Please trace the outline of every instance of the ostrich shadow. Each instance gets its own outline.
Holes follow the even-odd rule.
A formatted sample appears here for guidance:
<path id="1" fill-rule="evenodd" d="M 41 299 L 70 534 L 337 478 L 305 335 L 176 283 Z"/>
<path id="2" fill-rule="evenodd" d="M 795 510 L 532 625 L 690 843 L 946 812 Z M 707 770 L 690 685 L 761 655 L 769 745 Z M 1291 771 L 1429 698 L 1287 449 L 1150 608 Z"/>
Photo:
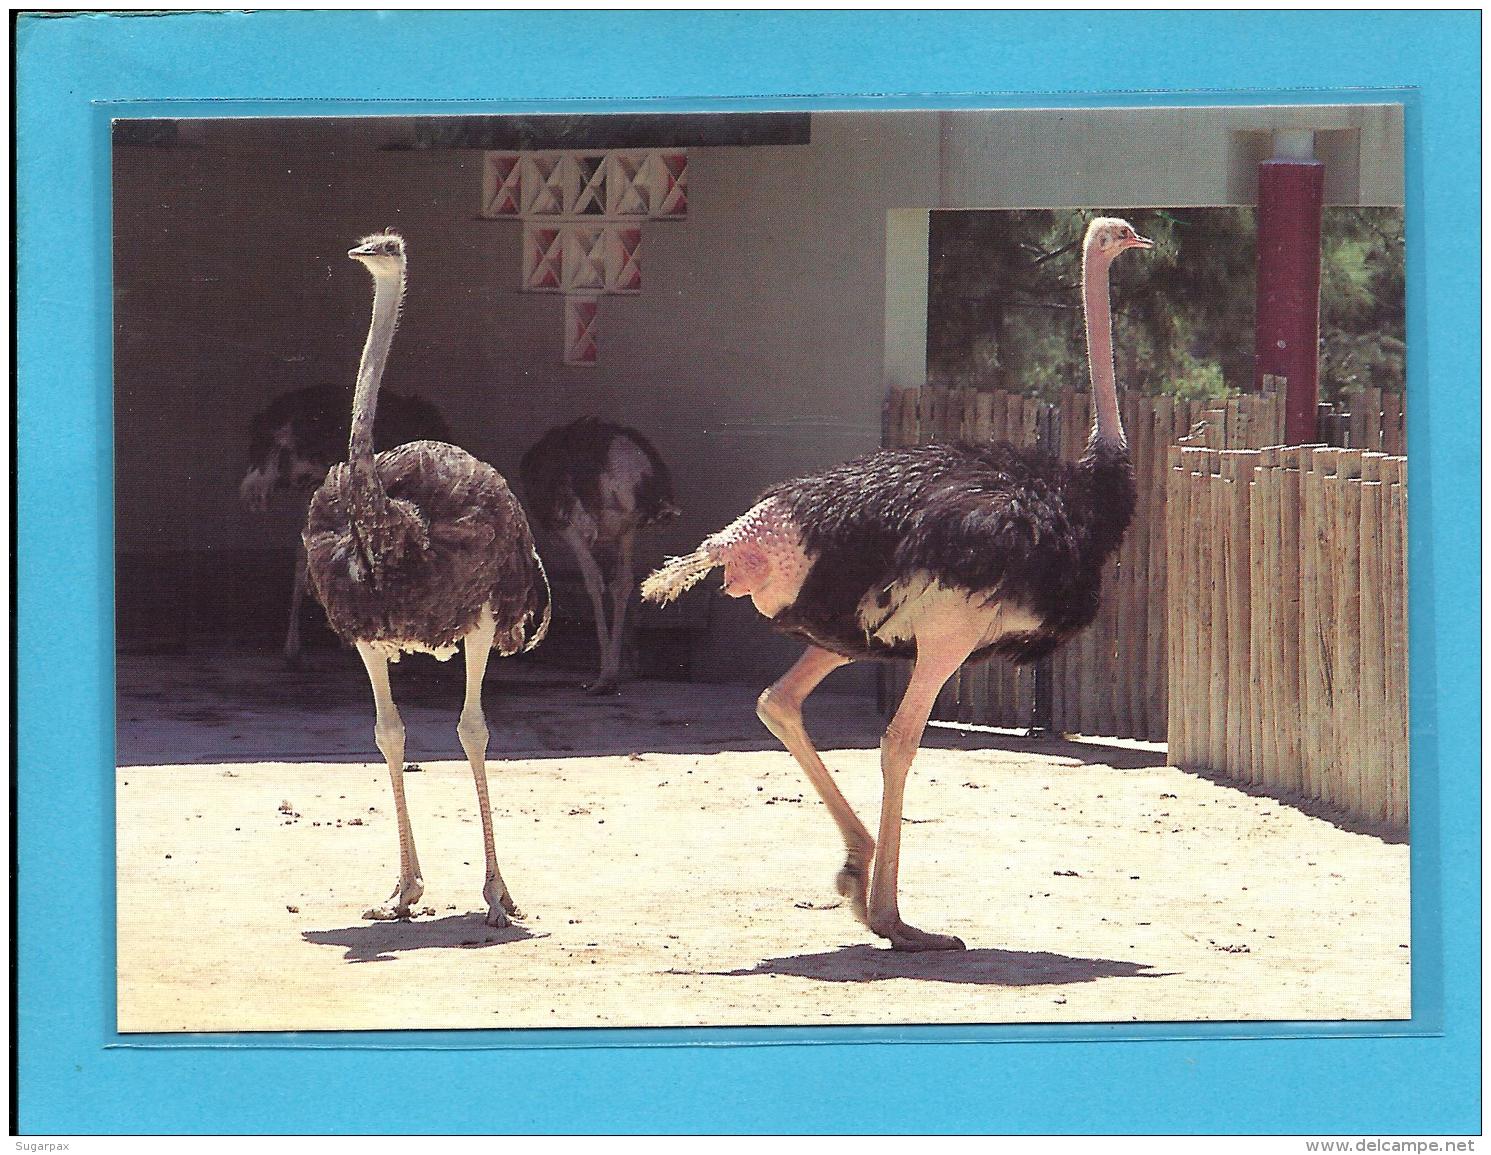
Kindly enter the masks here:
<path id="1" fill-rule="evenodd" d="M 1148 963 L 991 948 L 921 953 L 896 951 L 857 943 L 831 951 L 795 955 L 763 960 L 752 967 L 706 973 L 722 977 L 781 975 L 827 982 L 868 982 L 897 979 L 1010 987 L 1071 985 L 1109 978 L 1162 978 L 1174 973 L 1153 970 Z"/>
<path id="2" fill-rule="evenodd" d="M 355 963 L 392 961 L 400 952 L 430 949 L 479 949 L 546 937 L 515 924 L 500 929 L 486 926 L 484 913 L 472 912 L 430 920 L 373 921 L 336 929 L 303 931 L 302 938 L 307 942 L 319 945 L 334 945 L 345 949 L 344 960 Z"/>

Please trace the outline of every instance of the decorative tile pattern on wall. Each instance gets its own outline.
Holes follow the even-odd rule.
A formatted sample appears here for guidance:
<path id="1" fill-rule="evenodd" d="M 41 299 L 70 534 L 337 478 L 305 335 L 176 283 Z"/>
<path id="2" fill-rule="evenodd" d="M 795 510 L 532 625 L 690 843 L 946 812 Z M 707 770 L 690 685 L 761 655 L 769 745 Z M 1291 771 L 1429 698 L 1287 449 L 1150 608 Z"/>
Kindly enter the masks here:
<path id="1" fill-rule="evenodd" d="M 563 360 L 566 365 L 587 366 L 597 364 L 598 350 L 595 333 L 595 324 L 598 307 L 598 298 L 591 296 L 566 296 L 564 311 L 564 349 Z"/>
<path id="2" fill-rule="evenodd" d="M 522 290 L 564 295 L 564 363 L 577 366 L 597 363 L 596 325 L 600 295 L 639 294 L 642 284 L 642 220 L 686 220 L 688 208 L 687 155 L 680 150 L 625 150 L 617 151 L 487 152 L 484 157 L 481 214 L 485 218 L 518 220 L 522 225 Z"/>
<path id="3" fill-rule="evenodd" d="M 687 154 L 678 150 L 595 152 L 487 152 L 485 156 L 481 215 L 488 218 L 547 216 L 560 217 L 592 216 L 613 219 L 679 219 L 687 216 Z"/>

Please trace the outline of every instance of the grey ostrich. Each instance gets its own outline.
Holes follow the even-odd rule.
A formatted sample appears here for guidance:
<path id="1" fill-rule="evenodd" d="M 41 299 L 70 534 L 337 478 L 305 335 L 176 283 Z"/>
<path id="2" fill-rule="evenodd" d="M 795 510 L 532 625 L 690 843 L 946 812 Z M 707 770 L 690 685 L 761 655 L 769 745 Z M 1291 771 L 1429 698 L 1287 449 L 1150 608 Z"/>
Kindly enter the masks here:
<path id="1" fill-rule="evenodd" d="M 277 494 L 289 494 L 303 502 L 324 479 L 331 465 L 342 458 L 348 438 L 350 391 L 326 386 L 310 386 L 282 393 L 252 417 L 247 469 L 239 487 L 240 501 L 250 510 L 262 513 Z M 382 451 L 413 440 L 451 441 L 451 434 L 440 412 L 424 398 L 382 390 L 374 430 L 374 451 Z M 297 534 L 290 609 L 283 648 L 284 660 L 293 667 L 301 654 L 301 608 L 307 584 L 304 547 Z"/>
<path id="2" fill-rule="evenodd" d="M 758 699 L 758 715 L 800 763 L 833 816 L 848 852 L 836 886 L 868 928 L 901 950 L 963 949 L 959 938 L 922 931 L 901 920 L 897 887 L 903 794 L 909 770 L 940 688 L 963 663 L 996 655 L 1024 664 L 1047 654 L 1093 621 L 1099 605 L 1102 566 L 1117 547 L 1134 511 L 1135 481 L 1117 402 L 1108 285 L 1111 262 L 1126 249 L 1152 247 L 1127 221 L 1101 217 L 1090 222 L 1083 243 L 1082 292 L 1096 421 L 1086 451 L 1075 464 L 1003 444 L 886 449 L 812 476 L 772 486 L 750 511 L 685 557 L 674 559 L 643 582 L 643 597 L 664 602 L 723 565 L 725 593 L 749 597 L 776 628 L 809 643 L 803 657 Z M 802 726 L 801 703 L 829 672 L 853 660 L 914 658 L 910 682 L 880 744 L 883 791 L 877 844 L 836 786 Z"/>
<path id="3" fill-rule="evenodd" d="M 678 517 L 669 471 L 652 443 L 634 429 L 588 417 L 548 431 L 522 458 L 520 472 L 527 507 L 538 525 L 564 539 L 575 555 L 592 605 L 600 655 L 600 672 L 590 690 L 599 693 L 613 688 L 619 676 L 621 644 L 628 602 L 633 590 L 634 540 L 638 531 Z M 608 628 L 605 601 L 605 568 L 610 570 L 611 614 Z"/>
<path id="4" fill-rule="evenodd" d="M 379 385 L 394 334 L 405 285 L 405 249 L 402 237 L 387 232 L 365 238 L 347 254 L 370 270 L 374 285 L 372 320 L 360 364 L 353 403 L 347 461 L 334 466 L 312 498 L 303 537 L 312 587 L 338 635 L 356 645 L 370 679 L 376 708 L 375 739 L 389 767 L 395 803 L 400 855 L 399 878 L 387 905 L 365 912 L 370 919 L 406 918 L 424 890 L 407 811 L 402 777 L 405 730 L 391 694 L 388 666 L 406 651 L 430 653 L 443 661 L 463 646 L 466 670 L 465 697 L 457 731 L 474 776 L 484 837 L 486 922 L 501 927 L 519 913 L 497 866 L 485 765 L 489 733 L 481 705 L 482 682 L 491 649 L 505 656 L 529 650 L 541 641 L 551 620 L 548 582 L 523 510 L 498 472 L 456 446 L 436 441 L 417 441 L 374 455 L 373 430 Z"/>

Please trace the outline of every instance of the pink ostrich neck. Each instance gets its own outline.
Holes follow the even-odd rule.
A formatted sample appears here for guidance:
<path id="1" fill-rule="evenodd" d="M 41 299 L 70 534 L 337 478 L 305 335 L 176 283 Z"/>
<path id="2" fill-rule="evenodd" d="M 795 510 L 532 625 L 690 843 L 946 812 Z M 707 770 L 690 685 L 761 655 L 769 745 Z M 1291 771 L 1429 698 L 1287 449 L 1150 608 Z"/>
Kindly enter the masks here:
<path id="1" fill-rule="evenodd" d="M 1095 417 L 1092 440 L 1117 445 L 1126 445 L 1117 399 L 1109 290 L 1109 270 L 1113 259 L 1099 252 L 1094 239 L 1090 237 L 1083 254 L 1082 283 L 1084 312 Z"/>

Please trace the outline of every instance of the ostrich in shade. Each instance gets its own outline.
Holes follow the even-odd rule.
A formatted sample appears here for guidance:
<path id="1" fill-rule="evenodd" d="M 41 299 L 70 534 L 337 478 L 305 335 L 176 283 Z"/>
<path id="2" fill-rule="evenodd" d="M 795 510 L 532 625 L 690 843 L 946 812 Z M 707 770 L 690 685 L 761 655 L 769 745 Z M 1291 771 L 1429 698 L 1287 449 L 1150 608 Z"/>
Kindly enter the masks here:
<path id="1" fill-rule="evenodd" d="M 818 474 L 772 486 L 743 517 L 705 540 L 693 554 L 673 559 L 643 582 L 644 598 L 666 602 L 721 565 L 727 595 L 746 596 L 780 630 L 809 643 L 798 662 L 758 698 L 758 715 L 800 763 L 833 816 L 848 851 L 836 885 L 859 919 L 898 950 L 963 949 L 959 938 L 922 931 L 901 920 L 897 884 L 904 785 L 938 692 L 962 663 L 998 655 L 1022 664 L 1045 656 L 1092 621 L 1099 607 L 1102 565 L 1116 549 L 1133 513 L 1136 490 L 1116 395 L 1108 280 L 1111 263 L 1123 250 L 1152 246 L 1124 220 L 1099 217 L 1090 223 L 1083 242 L 1082 293 L 1096 422 L 1086 451 L 1075 464 L 1003 444 L 968 446 L 934 445 L 881 451 Z M 915 658 L 913 676 L 880 744 L 883 791 L 877 842 L 854 813 L 811 744 L 800 714 L 804 698 L 835 668 L 863 658 Z"/>
<path id="2" fill-rule="evenodd" d="M 323 481 L 330 466 L 341 458 L 349 435 L 349 392 L 330 387 L 313 386 L 282 393 L 252 418 L 247 470 L 239 486 L 240 501 L 250 510 L 262 512 L 276 493 L 293 493 L 303 500 Z M 420 397 L 387 391 L 380 396 L 373 447 L 377 452 L 414 440 L 450 441 L 452 435 L 437 408 Z M 293 666 L 298 662 L 301 649 L 300 626 L 301 608 L 307 583 L 304 547 L 297 535 L 295 566 L 288 623 L 283 648 L 286 663 Z"/>
<path id="3" fill-rule="evenodd" d="M 359 369 L 353 402 L 347 462 L 334 465 L 311 500 L 303 538 L 311 584 L 337 634 L 358 648 L 376 699 L 375 739 L 391 773 L 400 851 L 399 879 L 387 904 L 364 914 L 373 919 L 405 918 L 424 891 L 403 789 L 404 727 L 391 694 L 388 666 L 406 651 L 429 653 L 445 661 L 462 645 L 465 656 L 465 700 L 456 730 L 474 775 L 484 840 L 486 923 L 500 927 L 519 914 L 496 861 L 485 761 L 489 733 L 480 703 L 483 678 L 491 649 L 504 656 L 530 650 L 542 640 L 550 621 L 550 589 L 524 513 L 499 472 L 455 446 L 437 441 L 417 441 L 374 455 L 373 432 L 379 385 L 393 338 L 405 285 L 405 247 L 400 236 L 388 233 L 367 237 L 347 253 L 370 271 L 374 285 L 372 318 Z"/>
<path id="4" fill-rule="evenodd" d="M 619 676 L 621 642 L 627 606 L 633 587 L 633 549 L 636 532 L 679 516 L 668 469 L 651 442 L 634 429 L 587 417 L 549 431 L 523 455 L 520 467 L 524 496 L 535 523 L 565 540 L 575 555 L 593 611 L 600 654 L 600 672 L 591 690 L 599 693 L 613 688 Z M 611 615 L 608 629 L 603 568 L 611 569 Z"/>

